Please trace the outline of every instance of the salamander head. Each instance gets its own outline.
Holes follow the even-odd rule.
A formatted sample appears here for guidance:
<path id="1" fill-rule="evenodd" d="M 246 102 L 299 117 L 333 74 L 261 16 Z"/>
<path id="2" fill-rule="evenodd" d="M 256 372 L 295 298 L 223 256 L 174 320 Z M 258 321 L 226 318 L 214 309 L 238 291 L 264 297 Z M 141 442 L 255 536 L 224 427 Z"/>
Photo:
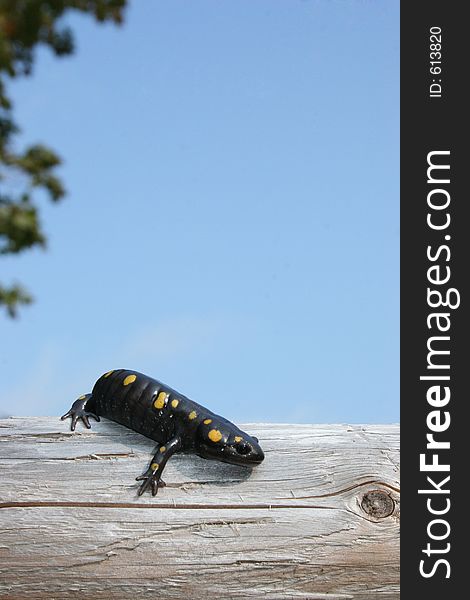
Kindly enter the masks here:
<path id="1" fill-rule="evenodd" d="M 261 463 L 264 458 L 264 454 L 259 444 L 257 439 L 240 430 L 234 425 L 228 422 L 224 422 L 213 419 L 206 419 L 199 427 L 197 433 L 196 450 L 199 456 L 206 459 L 216 460 L 233 464 L 245 466 L 254 466 Z"/>

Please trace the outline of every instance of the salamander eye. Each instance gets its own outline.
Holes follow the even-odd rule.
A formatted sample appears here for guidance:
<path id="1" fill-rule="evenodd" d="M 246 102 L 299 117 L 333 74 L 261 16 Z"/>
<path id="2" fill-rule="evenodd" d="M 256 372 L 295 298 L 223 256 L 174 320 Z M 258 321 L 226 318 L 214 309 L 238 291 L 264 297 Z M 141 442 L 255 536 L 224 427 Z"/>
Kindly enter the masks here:
<path id="1" fill-rule="evenodd" d="M 235 445 L 235 449 L 238 454 L 245 455 L 249 453 L 251 449 L 249 445 L 247 443 L 241 442 L 242 443 L 238 443 Z"/>

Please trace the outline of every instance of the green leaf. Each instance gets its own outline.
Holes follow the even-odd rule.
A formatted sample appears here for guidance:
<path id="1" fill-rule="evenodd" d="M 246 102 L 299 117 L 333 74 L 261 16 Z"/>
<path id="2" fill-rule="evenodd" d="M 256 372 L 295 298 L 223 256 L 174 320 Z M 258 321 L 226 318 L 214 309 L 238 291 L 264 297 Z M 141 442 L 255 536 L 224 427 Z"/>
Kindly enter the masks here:
<path id="1" fill-rule="evenodd" d="M 32 297 L 25 289 L 18 285 L 7 288 L 0 285 L 0 306 L 4 306 L 9 316 L 13 318 L 17 317 L 17 311 L 18 305 L 27 305 L 32 303 L 33 299 Z"/>

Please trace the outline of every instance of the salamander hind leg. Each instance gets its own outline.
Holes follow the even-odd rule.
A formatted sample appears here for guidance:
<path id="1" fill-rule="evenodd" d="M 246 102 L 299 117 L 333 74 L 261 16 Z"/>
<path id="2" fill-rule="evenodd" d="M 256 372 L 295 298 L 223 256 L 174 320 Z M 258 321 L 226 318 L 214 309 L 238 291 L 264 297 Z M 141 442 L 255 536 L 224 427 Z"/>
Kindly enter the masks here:
<path id="1" fill-rule="evenodd" d="M 143 481 L 138 491 L 138 495 L 141 496 L 147 489 L 151 489 L 153 497 L 157 494 L 159 487 L 164 487 L 166 484 L 161 478 L 162 473 L 169 458 L 181 448 L 182 443 L 180 437 L 174 437 L 165 444 L 161 446 L 155 454 L 146 472 L 142 475 L 136 478 L 137 481 Z"/>
<path id="2" fill-rule="evenodd" d="M 71 430 L 74 431 L 78 420 L 81 419 L 86 427 L 90 430 L 91 426 L 89 421 L 89 417 L 93 417 L 96 421 L 100 421 L 99 416 L 87 409 L 92 408 L 93 403 L 91 394 L 85 394 L 87 395 L 80 396 L 72 405 L 69 411 L 61 417 L 61 421 L 69 417 L 72 417 L 71 426 Z"/>

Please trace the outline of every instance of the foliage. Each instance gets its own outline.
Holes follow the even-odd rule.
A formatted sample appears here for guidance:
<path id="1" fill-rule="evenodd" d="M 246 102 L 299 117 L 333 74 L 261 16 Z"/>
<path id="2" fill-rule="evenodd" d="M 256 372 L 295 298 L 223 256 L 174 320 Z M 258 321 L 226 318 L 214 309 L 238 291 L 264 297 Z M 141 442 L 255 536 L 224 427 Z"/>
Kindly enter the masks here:
<path id="1" fill-rule="evenodd" d="M 43 145 L 38 144 L 19 150 L 15 147 L 14 139 L 19 130 L 13 118 L 13 107 L 7 92 L 7 84 L 13 78 L 31 74 L 34 62 L 36 49 L 40 44 L 49 47 L 56 56 L 70 55 L 74 50 L 74 38 L 71 30 L 61 22 L 66 14 L 76 11 L 94 16 L 98 22 L 112 21 L 117 24 L 121 23 L 126 0 L 0 0 L 0 255 L 15 254 L 34 247 L 46 247 L 46 238 L 40 222 L 35 193 L 41 190 L 55 203 L 63 198 L 65 191 L 61 181 L 56 174 L 56 169 L 60 164 L 60 158 L 54 151 Z M 18 305 L 31 303 L 32 297 L 19 285 L 4 286 L 0 284 L 0 306 L 4 306 L 8 314 L 13 317 L 17 314 Z"/>

